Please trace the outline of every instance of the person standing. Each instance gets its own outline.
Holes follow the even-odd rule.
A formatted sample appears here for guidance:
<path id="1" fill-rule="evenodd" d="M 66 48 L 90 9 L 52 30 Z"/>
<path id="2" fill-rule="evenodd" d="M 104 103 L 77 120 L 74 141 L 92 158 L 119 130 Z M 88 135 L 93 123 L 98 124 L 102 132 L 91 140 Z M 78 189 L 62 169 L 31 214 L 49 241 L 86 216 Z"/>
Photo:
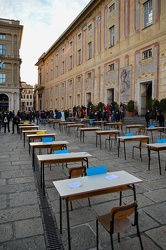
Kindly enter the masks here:
<path id="1" fill-rule="evenodd" d="M 14 128 L 16 124 L 17 130 L 18 135 L 19 133 L 19 128 L 18 124 L 20 123 L 20 117 L 18 116 L 14 116 L 12 123 L 12 134 L 14 134 Z"/>
<path id="2" fill-rule="evenodd" d="M 147 124 L 147 128 L 149 126 L 150 112 L 148 109 L 145 115 L 145 119 Z"/>
<path id="3" fill-rule="evenodd" d="M 9 114 L 5 112 L 3 117 L 4 129 L 4 133 L 6 133 L 6 127 L 8 130 L 8 132 L 10 132 L 9 123 L 9 118 L 10 120 L 9 115 Z"/>

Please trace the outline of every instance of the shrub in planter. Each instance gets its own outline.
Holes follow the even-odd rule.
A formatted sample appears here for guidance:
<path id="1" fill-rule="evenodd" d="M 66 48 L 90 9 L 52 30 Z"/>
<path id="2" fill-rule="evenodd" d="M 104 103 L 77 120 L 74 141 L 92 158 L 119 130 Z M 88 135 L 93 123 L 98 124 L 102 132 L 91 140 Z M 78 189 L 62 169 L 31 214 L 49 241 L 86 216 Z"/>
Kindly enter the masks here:
<path id="1" fill-rule="evenodd" d="M 134 101 L 132 100 L 130 100 L 127 105 L 127 111 L 130 112 L 134 112 Z"/>

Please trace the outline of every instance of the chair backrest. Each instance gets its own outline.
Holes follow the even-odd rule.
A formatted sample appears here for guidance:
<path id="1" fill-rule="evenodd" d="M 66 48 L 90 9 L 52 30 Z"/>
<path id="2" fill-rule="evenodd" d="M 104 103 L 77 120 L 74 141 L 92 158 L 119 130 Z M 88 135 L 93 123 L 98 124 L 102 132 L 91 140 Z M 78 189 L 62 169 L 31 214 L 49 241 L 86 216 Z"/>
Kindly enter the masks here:
<path id="1" fill-rule="evenodd" d="M 45 131 L 37 131 L 36 134 L 45 134 Z"/>
<path id="2" fill-rule="evenodd" d="M 81 166 L 79 167 L 73 167 L 69 168 L 69 178 L 74 178 L 86 175 L 86 166 Z"/>
<path id="3" fill-rule="evenodd" d="M 139 133 L 145 133 L 145 126 L 141 126 L 139 129 Z"/>
<path id="4" fill-rule="evenodd" d="M 62 150 L 64 149 L 60 150 L 56 150 L 55 149 L 54 154 L 62 154 L 69 153 L 69 150 L 67 149 Z"/>
<path id="5" fill-rule="evenodd" d="M 62 145 L 52 145 L 50 148 L 50 154 L 54 153 L 54 151 L 58 150 L 62 150 Z"/>
<path id="6" fill-rule="evenodd" d="M 142 138 L 140 141 L 140 145 L 145 144 L 149 144 L 149 138 Z"/>
<path id="7" fill-rule="evenodd" d="M 116 139 L 118 134 L 119 133 L 114 132 L 110 132 L 109 137 L 109 139 L 112 138 Z"/>
<path id="8" fill-rule="evenodd" d="M 127 205 L 115 207 L 114 206 L 111 210 L 112 220 L 117 219 L 121 219 L 125 218 L 129 216 L 135 212 L 137 211 L 137 201 L 135 201 L 132 203 Z"/>
<path id="9" fill-rule="evenodd" d="M 95 166 L 97 167 L 87 168 L 86 171 L 87 176 L 98 175 L 99 174 L 103 174 L 107 172 L 106 166 Z"/>
<path id="10" fill-rule="evenodd" d="M 43 139 L 42 137 L 42 142 L 52 142 L 53 141 L 53 137 L 44 137 Z"/>
<path id="11" fill-rule="evenodd" d="M 30 123 L 28 122 L 24 122 L 25 125 L 28 125 Z"/>

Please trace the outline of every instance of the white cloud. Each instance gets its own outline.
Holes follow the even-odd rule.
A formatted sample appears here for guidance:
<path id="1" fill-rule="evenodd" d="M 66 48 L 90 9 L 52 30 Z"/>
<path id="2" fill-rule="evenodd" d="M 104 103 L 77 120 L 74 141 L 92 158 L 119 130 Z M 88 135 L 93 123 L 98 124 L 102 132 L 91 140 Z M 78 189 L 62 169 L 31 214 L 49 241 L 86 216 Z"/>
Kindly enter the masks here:
<path id="1" fill-rule="evenodd" d="M 22 59 L 21 72 L 21 80 L 34 85 L 37 81 L 37 68 L 35 64 L 42 53 L 47 51 L 48 49 L 58 38 L 89 2 L 91 0 L 29 0 L 25 1 L 19 0 L 1 0 L 0 10 L 3 15 L 1 18 L 9 19 L 20 20 L 20 24 L 24 26 L 23 33 L 20 55 Z"/>

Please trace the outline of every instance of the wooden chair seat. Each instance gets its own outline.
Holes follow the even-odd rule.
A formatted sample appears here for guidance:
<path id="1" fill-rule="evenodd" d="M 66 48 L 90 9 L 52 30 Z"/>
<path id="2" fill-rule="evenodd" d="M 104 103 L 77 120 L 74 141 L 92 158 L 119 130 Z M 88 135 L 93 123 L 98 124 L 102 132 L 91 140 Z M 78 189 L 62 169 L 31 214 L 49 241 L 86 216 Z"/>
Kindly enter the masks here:
<path id="1" fill-rule="evenodd" d="M 140 156 L 142 162 L 142 149 L 146 149 L 145 148 L 147 149 L 147 145 L 145 145 L 149 143 L 149 138 L 142 138 L 139 143 L 138 145 L 133 146 L 132 153 L 132 158 L 134 158 L 134 150 L 135 148 L 140 150 Z"/>
<path id="2" fill-rule="evenodd" d="M 96 235 L 97 249 L 99 249 L 98 246 L 98 226 L 99 222 L 103 227 L 110 235 L 111 244 L 111 248 L 112 250 L 114 249 L 113 238 L 113 234 L 116 233 L 118 234 L 118 242 L 120 242 L 120 233 L 124 232 L 130 228 L 132 226 L 136 226 L 137 232 L 137 236 L 138 236 L 141 248 L 143 250 L 143 246 L 141 237 L 139 229 L 138 221 L 137 202 L 138 201 L 134 201 L 134 202 L 128 205 L 113 207 L 109 213 L 102 215 L 97 217 L 96 222 Z M 134 216 L 131 215 L 135 214 L 134 215 Z"/>

